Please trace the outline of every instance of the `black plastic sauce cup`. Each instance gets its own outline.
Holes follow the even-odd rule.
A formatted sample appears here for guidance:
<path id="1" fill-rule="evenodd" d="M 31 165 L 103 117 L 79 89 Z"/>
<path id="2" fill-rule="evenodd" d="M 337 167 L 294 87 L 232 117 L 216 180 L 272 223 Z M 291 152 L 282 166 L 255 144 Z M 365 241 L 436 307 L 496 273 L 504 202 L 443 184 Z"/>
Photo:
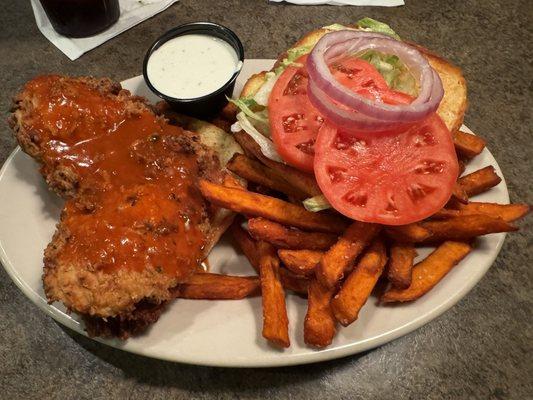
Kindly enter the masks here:
<path id="1" fill-rule="evenodd" d="M 147 71 L 147 67 L 148 61 L 153 52 L 166 42 L 176 37 L 191 34 L 201 34 L 215 37 L 223 40 L 232 46 L 235 51 L 240 62 L 244 62 L 244 50 L 241 42 L 235 33 L 226 27 L 214 23 L 204 22 L 195 22 L 181 25 L 168 31 L 158 38 L 149 48 L 144 59 L 143 68 L 143 73 L 145 81 L 149 88 L 158 96 L 166 101 L 177 111 L 187 115 L 202 118 L 207 118 L 213 116 L 223 108 L 228 102 L 227 97 L 231 97 L 235 84 L 235 82 L 242 68 L 238 68 L 228 81 L 221 87 L 215 91 L 209 94 L 195 98 L 180 99 L 168 95 L 155 88 L 150 81 Z"/>

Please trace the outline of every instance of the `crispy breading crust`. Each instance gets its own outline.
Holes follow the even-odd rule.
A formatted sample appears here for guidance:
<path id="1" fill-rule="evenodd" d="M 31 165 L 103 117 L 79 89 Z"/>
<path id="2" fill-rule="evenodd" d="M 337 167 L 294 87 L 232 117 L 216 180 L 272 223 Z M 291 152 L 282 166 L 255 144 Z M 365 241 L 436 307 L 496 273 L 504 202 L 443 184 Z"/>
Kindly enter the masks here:
<path id="1" fill-rule="evenodd" d="M 120 270 L 109 272 L 98 270 L 91 265 L 81 265 L 67 264 L 58 262 L 58 255 L 68 240 L 71 234 L 59 222 L 52 240 L 44 251 L 44 267 L 43 282 L 46 295 L 50 302 L 60 301 L 77 313 L 101 317 L 107 317 L 130 313 L 134 311 L 138 302 L 145 300 L 155 305 L 172 298 L 169 289 L 179 284 L 178 280 L 153 269 L 145 269 L 141 271 L 127 270 Z"/>
<path id="2" fill-rule="evenodd" d="M 115 317 L 111 317 L 106 319 L 84 315 L 83 319 L 87 333 L 92 337 L 104 337 L 106 338 L 117 337 L 124 340 L 132 336 L 142 333 L 151 325 L 156 322 L 165 309 L 167 302 L 161 302 L 157 304 L 151 303 L 147 301 L 142 301 L 137 304 L 135 310 L 130 313 L 122 313 Z"/>
<path id="3" fill-rule="evenodd" d="M 60 220 L 52 240 L 44 251 L 44 268 L 43 281 L 46 295 L 50 302 L 61 301 L 70 309 L 82 315 L 87 323 L 87 330 L 92 335 L 126 337 L 144 330 L 150 323 L 155 322 L 163 310 L 165 303 L 173 297 L 173 290 L 180 281 L 153 269 L 146 269 L 141 271 L 123 270 L 104 272 L 91 265 L 79 265 L 61 263 L 58 256 L 71 235 Z M 33 100 L 26 91 L 22 90 L 14 99 L 14 103 L 9 122 L 22 149 L 41 164 L 41 172 L 49 187 L 65 199 L 73 199 L 80 204 L 89 203 L 83 192 L 91 188 L 85 188 L 76 173 L 69 167 L 56 162 L 49 166 L 44 159 L 42 147 L 44 138 L 39 137 L 39 132 L 31 131 L 32 120 L 40 116 L 33 112 Z M 128 115 L 153 110 L 144 99 L 134 96 L 109 79 L 58 77 L 58 82 L 68 88 L 69 81 L 83 83 L 104 96 L 121 102 Z M 180 141 L 189 150 L 198 156 L 200 176 L 221 182 L 226 173 L 220 164 L 216 148 L 206 147 L 202 142 L 201 135 L 184 130 Z M 208 205 L 204 204 L 205 222 L 199 227 L 207 236 L 206 253 L 211 248 L 231 221 L 231 216 L 225 213 L 223 219 L 218 209 L 208 209 Z M 158 116 L 162 121 L 166 121 L 163 116 Z"/>
<path id="4" fill-rule="evenodd" d="M 23 150 L 41 164 L 41 172 L 50 188 L 63 198 L 71 198 L 80 190 L 80 180 L 76 173 L 69 166 L 58 164 L 50 165 L 43 163 L 42 144 L 44 139 L 40 137 L 39 132 L 29 129 L 32 124 L 32 120 L 40 116 L 32 114 L 34 100 L 23 90 L 13 98 L 13 103 L 8 121 L 20 146 Z M 115 99 L 122 102 L 128 113 L 133 114 L 150 109 L 146 100 L 138 96 L 132 96 L 128 90 L 122 89 L 120 85 L 107 78 L 82 77 L 76 78 L 60 77 L 59 82 L 66 85 L 70 82 L 76 82 L 83 83 L 97 91 L 103 96 Z"/>

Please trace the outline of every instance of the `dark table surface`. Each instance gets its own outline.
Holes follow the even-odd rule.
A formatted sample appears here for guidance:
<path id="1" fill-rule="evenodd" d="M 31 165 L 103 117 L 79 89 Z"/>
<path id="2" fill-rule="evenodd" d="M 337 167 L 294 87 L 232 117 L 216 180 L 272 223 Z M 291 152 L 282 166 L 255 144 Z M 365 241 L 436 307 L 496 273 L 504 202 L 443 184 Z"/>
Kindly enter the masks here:
<path id="1" fill-rule="evenodd" d="M 439 318 L 410 334 L 372 351 L 339 360 L 299 367 L 246 370 L 199 367 L 168 363 L 141 357 L 107 347 L 64 329 L 37 309 L 14 285 L 4 271 L 0 270 L 0 399 L 38 398 L 99 399 L 127 398 L 232 399 L 271 398 L 290 399 L 524 399 L 533 397 L 532 343 L 533 277 L 531 250 L 531 220 L 523 221 L 521 231 L 508 236 L 497 260 L 481 282 L 458 304 Z M 463 69 L 468 82 L 470 107 L 464 122 L 488 140 L 488 145 L 504 172 L 513 202 L 533 203 L 532 179 L 533 153 L 531 144 L 532 6 L 530 0 L 448 0 L 442 1 L 406 0 L 407 6 L 396 8 L 273 5 L 264 0 L 184 0 L 72 62 L 42 36 L 35 25 L 29 1 L 3 1 L 0 16 L 0 79 L 2 91 L 0 107 L 6 118 L 11 97 L 22 84 L 36 75 L 50 72 L 62 74 L 108 76 L 119 81 L 141 73 L 141 64 L 145 50 L 158 35 L 177 24 L 200 20 L 222 23 L 235 31 L 242 38 L 248 58 L 273 58 L 309 30 L 336 22 L 350 23 L 365 15 L 386 21 L 402 36 L 423 44 L 449 58 Z M 0 127 L 0 165 L 16 146 L 6 123 Z"/>

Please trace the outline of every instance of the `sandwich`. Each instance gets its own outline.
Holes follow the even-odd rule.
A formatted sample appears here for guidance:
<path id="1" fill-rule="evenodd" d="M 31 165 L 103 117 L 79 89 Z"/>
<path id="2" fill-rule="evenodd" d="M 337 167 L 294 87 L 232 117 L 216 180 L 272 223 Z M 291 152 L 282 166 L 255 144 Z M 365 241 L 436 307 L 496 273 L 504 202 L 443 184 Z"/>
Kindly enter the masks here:
<path id="1" fill-rule="evenodd" d="M 315 176 L 322 193 L 302 202 L 309 210 L 318 211 L 332 207 L 349 218 L 361 221 L 389 225 L 403 225 L 424 219 L 443 207 L 451 197 L 460 171 L 451 135 L 461 127 L 467 104 L 466 83 L 460 69 L 441 57 L 419 45 L 403 40 L 388 25 L 365 17 L 352 26 L 335 24 L 310 32 L 279 56 L 272 69 L 253 75 L 246 83 L 238 99 L 231 104 L 236 107 L 236 123 L 231 127 L 234 132 L 244 132 L 258 143 L 264 156 L 274 161 L 282 162 Z M 423 147 L 411 145 L 427 134 L 435 145 Z M 350 152 L 327 148 L 340 141 Z M 362 143 L 366 144 L 364 152 L 353 150 Z M 427 99 L 421 99 L 425 92 Z"/>

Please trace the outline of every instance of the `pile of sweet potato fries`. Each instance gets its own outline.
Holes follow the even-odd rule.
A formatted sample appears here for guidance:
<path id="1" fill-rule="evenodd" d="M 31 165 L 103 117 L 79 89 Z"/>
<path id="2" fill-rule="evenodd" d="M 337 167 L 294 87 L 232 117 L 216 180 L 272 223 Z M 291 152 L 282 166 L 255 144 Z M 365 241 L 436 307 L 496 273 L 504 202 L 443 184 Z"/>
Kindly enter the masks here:
<path id="1" fill-rule="evenodd" d="M 264 157 L 256 143 L 243 131 L 234 135 L 246 154 L 236 154 L 228 165 L 229 170 L 248 181 L 248 190 L 232 183 L 221 185 L 202 180 L 199 184 L 202 194 L 214 205 L 226 208 L 242 215 L 247 219 L 247 229 L 243 229 L 244 221 L 240 216 L 230 228 L 231 234 L 260 277 L 233 277 L 210 274 L 203 278 L 198 274 L 180 289 L 180 298 L 235 299 L 261 293 L 263 308 L 263 337 L 282 348 L 290 345 L 285 297 L 286 289 L 308 298 L 308 308 L 304 326 L 304 338 L 308 345 L 319 347 L 327 346 L 332 342 L 338 323 L 345 327 L 354 322 L 380 279 L 384 282 L 379 298 L 381 303 L 413 301 L 427 293 L 457 264 L 472 250 L 474 237 L 497 232 L 510 232 L 518 229 L 510 223 L 528 214 L 529 206 L 525 204 L 502 205 L 492 203 L 470 202 L 469 198 L 495 187 L 501 180 L 491 165 L 458 179 L 453 195 L 446 207 L 427 220 L 404 226 L 385 226 L 348 220 L 332 210 L 315 213 L 305 210 L 300 200 L 321 194 L 314 178 L 291 167 Z M 485 142 L 477 136 L 459 131 L 454 134 L 455 147 L 462 166 L 484 150 Z M 415 265 L 416 246 L 435 245 L 435 250 L 425 259 Z"/>

